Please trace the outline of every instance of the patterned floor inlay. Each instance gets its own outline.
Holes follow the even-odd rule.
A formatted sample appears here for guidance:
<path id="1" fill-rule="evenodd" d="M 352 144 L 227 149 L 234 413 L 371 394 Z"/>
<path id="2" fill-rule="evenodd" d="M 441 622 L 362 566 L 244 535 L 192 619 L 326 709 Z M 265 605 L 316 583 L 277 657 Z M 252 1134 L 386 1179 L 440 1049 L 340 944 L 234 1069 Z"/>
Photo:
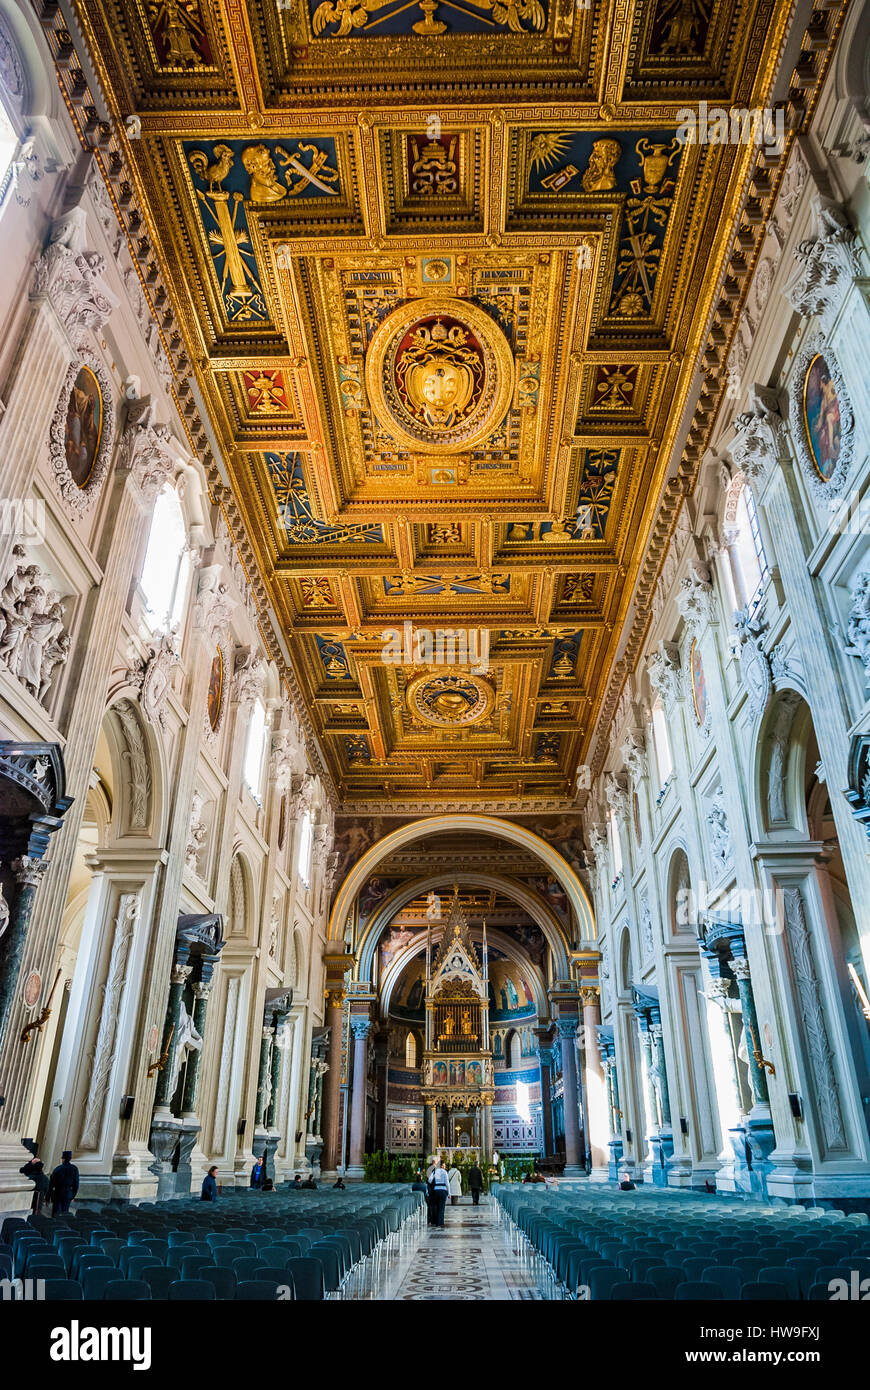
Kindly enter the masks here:
<path id="1" fill-rule="evenodd" d="M 539 1286 L 530 1280 L 528 1271 L 512 1252 L 510 1240 L 499 1225 L 494 1205 L 488 1201 L 476 1208 L 465 1198 L 456 1206 L 446 1208 L 444 1230 L 425 1227 L 416 1247 L 392 1260 L 383 1273 L 373 1298 L 384 1301 L 457 1301 L 540 1300 L 545 1296 Z"/>

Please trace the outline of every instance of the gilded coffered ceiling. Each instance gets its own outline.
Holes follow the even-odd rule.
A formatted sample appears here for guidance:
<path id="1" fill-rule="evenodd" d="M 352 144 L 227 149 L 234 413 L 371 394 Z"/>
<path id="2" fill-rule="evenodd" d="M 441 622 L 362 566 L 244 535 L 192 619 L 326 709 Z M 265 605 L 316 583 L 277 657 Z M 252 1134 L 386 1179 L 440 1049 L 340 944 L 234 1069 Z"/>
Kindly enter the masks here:
<path id="1" fill-rule="evenodd" d="M 751 0 L 462 0 L 276 0 L 90 0 L 76 8 L 114 119 L 141 118 L 124 147 L 133 183 L 245 529 L 330 773 L 345 807 L 442 802 L 567 805 L 611 668 L 755 149 L 679 142 L 678 111 L 701 100 L 752 107 L 765 104 L 791 6 Z"/>

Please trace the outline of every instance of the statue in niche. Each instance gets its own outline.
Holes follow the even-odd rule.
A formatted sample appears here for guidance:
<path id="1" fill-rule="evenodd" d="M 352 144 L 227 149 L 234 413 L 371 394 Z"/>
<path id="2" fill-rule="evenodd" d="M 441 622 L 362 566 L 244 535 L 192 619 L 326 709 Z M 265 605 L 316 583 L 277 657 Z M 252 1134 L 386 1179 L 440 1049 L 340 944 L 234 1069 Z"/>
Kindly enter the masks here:
<path id="1" fill-rule="evenodd" d="M 203 1040 L 195 1026 L 192 1017 L 187 1011 L 182 1000 L 180 1010 L 179 1022 L 176 1037 L 175 1063 L 176 1083 L 188 1058 L 188 1054 L 195 1051 L 202 1051 Z"/>
<path id="2" fill-rule="evenodd" d="M 470 1012 L 467 1008 L 462 1011 L 461 1020 L 462 1034 L 467 1036 L 471 1034 L 472 1029 Z"/>

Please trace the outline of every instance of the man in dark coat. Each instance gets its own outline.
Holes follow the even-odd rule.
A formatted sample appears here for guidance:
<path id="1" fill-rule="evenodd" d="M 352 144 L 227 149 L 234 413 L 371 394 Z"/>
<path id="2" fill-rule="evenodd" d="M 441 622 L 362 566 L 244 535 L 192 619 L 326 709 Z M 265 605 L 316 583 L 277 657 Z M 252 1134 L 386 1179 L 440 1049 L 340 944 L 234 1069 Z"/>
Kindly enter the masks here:
<path id="1" fill-rule="evenodd" d="M 201 1195 L 201 1200 L 216 1202 L 218 1198 L 217 1171 L 217 1165 L 213 1165 L 208 1171 L 202 1182 Z"/>
<path id="2" fill-rule="evenodd" d="M 266 1155 L 264 1152 L 263 1156 L 256 1159 L 252 1169 L 250 1180 L 250 1187 L 255 1188 L 260 1188 L 266 1177 Z"/>
<path id="3" fill-rule="evenodd" d="M 32 1181 L 34 1185 L 31 1207 L 32 1213 L 40 1214 L 43 1202 L 47 1197 L 49 1190 L 49 1179 L 44 1170 L 44 1165 L 42 1161 L 36 1158 L 31 1158 L 19 1171 L 26 1177 Z"/>
<path id="4" fill-rule="evenodd" d="M 471 1193 L 474 1207 L 479 1204 L 480 1195 L 484 1185 L 482 1172 L 476 1161 L 470 1169 L 468 1173 L 468 1185 Z"/>
<path id="5" fill-rule="evenodd" d="M 52 1216 L 68 1210 L 77 1193 L 79 1185 L 79 1171 L 72 1161 L 71 1151 L 63 1151 L 62 1156 L 62 1162 L 52 1171 L 48 1195 L 52 1202 Z"/>

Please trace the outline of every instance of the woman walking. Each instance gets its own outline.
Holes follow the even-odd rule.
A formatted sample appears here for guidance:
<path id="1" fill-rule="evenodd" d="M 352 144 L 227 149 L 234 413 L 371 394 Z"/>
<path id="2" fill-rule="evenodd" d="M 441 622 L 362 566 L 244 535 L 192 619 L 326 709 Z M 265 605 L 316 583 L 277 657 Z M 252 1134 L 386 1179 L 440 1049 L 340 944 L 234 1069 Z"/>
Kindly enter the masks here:
<path id="1" fill-rule="evenodd" d="M 462 1180 L 460 1171 L 453 1163 L 447 1175 L 448 1180 L 451 1205 L 456 1206 L 462 1193 Z"/>

